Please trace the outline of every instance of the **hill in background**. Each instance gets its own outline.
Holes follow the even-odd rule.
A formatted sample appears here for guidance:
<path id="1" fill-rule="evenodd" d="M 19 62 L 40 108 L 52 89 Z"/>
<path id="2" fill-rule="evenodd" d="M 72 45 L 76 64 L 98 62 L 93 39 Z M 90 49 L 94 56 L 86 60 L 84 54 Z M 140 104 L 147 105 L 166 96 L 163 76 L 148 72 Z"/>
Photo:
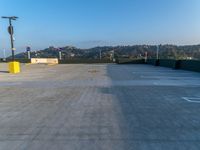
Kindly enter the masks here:
<path id="1" fill-rule="evenodd" d="M 153 45 L 135 45 L 133 46 L 114 46 L 96 47 L 89 49 L 82 49 L 74 47 L 68 46 L 60 48 L 50 47 L 43 50 L 36 51 L 32 51 L 31 53 L 31 57 L 34 58 L 57 58 L 58 56 L 59 50 L 61 50 L 63 59 L 75 58 L 94 59 L 99 59 L 101 53 L 103 59 L 108 59 L 112 56 L 111 55 L 115 54 L 115 57 L 132 58 L 130 59 L 139 58 L 143 58 L 146 51 L 147 53 L 148 51 L 148 57 L 151 58 L 156 58 L 156 56 L 157 46 Z M 200 45 L 183 46 L 169 45 L 160 45 L 159 48 L 159 54 L 160 58 L 165 59 L 200 59 Z M 27 58 L 27 53 L 25 52 L 16 55 L 16 58 Z"/>

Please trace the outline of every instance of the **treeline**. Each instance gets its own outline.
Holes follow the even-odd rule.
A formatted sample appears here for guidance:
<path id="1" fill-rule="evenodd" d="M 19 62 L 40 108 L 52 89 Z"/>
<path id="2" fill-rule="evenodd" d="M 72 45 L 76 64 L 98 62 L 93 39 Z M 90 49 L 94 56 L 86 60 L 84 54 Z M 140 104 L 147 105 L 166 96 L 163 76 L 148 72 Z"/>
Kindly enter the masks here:
<path id="1" fill-rule="evenodd" d="M 46 49 L 37 51 L 32 51 L 30 55 L 34 58 L 43 58 L 41 57 L 50 58 L 54 58 L 58 57 L 58 54 L 60 50 L 62 53 L 62 58 L 65 59 L 81 58 L 88 59 L 99 59 L 100 57 L 103 59 L 109 59 L 114 56 L 115 57 L 136 59 L 143 58 L 146 52 L 148 53 L 148 57 L 151 58 L 156 58 L 158 46 L 152 45 L 136 45 L 132 46 L 114 46 L 96 47 L 89 49 L 81 49 L 74 47 L 67 46 L 65 47 L 60 48 L 50 47 Z M 200 59 L 200 45 L 181 46 L 171 45 L 159 45 L 159 58 L 164 59 Z M 16 58 L 27 58 L 27 53 L 25 52 L 16 55 Z"/>

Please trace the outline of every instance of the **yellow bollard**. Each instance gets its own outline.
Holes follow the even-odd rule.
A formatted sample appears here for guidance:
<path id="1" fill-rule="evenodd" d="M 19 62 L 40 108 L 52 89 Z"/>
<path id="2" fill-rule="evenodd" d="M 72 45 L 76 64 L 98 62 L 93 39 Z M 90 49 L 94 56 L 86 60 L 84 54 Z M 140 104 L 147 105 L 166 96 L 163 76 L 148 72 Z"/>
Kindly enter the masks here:
<path id="1" fill-rule="evenodd" d="M 9 62 L 9 73 L 15 74 L 20 73 L 20 63 L 15 61 L 13 62 Z"/>

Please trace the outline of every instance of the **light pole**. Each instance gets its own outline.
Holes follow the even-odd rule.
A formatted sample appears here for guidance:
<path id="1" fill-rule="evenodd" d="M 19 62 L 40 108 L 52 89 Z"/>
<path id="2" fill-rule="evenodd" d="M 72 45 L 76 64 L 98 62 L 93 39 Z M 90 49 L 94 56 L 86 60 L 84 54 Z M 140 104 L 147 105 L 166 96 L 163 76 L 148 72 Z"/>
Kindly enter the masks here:
<path id="1" fill-rule="evenodd" d="M 13 37 L 14 31 L 12 24 L 13 19 L 14 20 L 17 20 L 19 18 L 15 16 L 7 17 L 3 16 L 2 18 L 4 19 L 8 19 L 9 20 L 9 24 L 8 31 L 10 35 L 11 44 L 12 56 L 12 61 L 16 60 L 15 59 L 14 51 L 16 50 L 14 47 L 14 41 Z"/>
<path id="2" fill-rule="evenodd" d="M 146 50 L 145 55 L 145 63 L 147 63 L 148 56 L 148 52 Z"/>
<path id="3" fill-rule="evenodd" d="M 113 50 L 113 62 L 115 62 L 116 61 L 115 56 L 115 50 Z"/>
<path id="4" fill-rule="evenodd" d="M 58 48 L 59 54 L 59 60 L 62 60 L 62 48 Z"/>
<path id="5" fill-rule="evenodd" d="M 7 50 L 3 49 L 3 56 L 4 56 L 3 60 L 6 61 L 6 51 Z"/>
<path id="6" fill-rule="evenodd" d="M 157 45 L 157 52 L 156 57 L 156 61 L 155 65 L 158 66 L 159 66 L 160 62 L 159 58 L 160 60 L 159 55 L 159 53 L 161 45 Z"/>
<path id="7" fill-rule="evenodd" d="M 99 53 L 100 51 L 100 61 L 102 58 L 102 50 L 100 49 Z"/>
<path id="8" fill-rule="evenodd" d="M 156 57 L 158 61 L 159 58 L 159 53 L 160 45 L 157 45 L 157 56 Z"/>
<path id="9" fill-rule="evenodd" d="M 31 57 L 31 47 L 27 46 L 26 49 L 27 53 L 27 57 L 30 61 Z"/>

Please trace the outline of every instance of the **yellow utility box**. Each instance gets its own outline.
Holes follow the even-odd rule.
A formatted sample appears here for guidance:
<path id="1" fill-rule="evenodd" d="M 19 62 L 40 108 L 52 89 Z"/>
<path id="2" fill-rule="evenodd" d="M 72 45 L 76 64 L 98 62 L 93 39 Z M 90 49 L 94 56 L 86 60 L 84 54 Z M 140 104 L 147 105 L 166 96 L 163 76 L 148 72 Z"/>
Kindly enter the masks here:
<path id="1" fill-rule="evenodd" d="M 21 63 L 17 62 L 13 61 L 15 62 L 9 62 L 9 73 L 15 74 L 20 73 L 20 64 Z"/>

